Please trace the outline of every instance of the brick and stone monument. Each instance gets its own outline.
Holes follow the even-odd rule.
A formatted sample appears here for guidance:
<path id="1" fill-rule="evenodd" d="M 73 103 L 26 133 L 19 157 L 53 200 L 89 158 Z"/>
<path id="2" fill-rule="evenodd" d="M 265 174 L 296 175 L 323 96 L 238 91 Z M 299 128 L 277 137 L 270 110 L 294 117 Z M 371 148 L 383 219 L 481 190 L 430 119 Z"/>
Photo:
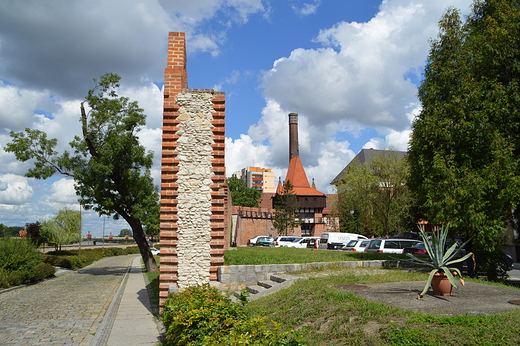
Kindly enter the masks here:
<path id="1" fill-rule="evenodd" d="M 229 201 L 225 179 L 225 93 L 207 89 L 188 89 L 185 34 L 180 32 L 170 32 L 168 39 L 168 59 L 164 77 L 164 104 L 163 117 L 160 222 L 160 305 L 167 297 L 169 292 L 206 283 L 217 279 L 217 268 L 224 263 L 224 250 L 229 246 L 229 237 L 227 233 Z"/>

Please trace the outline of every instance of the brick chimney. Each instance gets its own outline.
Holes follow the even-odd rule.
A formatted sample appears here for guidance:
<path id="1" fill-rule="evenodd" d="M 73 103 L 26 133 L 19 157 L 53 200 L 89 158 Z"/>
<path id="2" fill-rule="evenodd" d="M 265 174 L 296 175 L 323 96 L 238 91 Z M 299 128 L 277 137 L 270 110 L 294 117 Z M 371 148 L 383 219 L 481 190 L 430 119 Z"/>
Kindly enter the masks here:
<path id="1" fill-rule="evenodd" d="M 289 113 L 289 152 L 290 156 L 289 157 L 289 161 L 295 157 L 299 157 L 299 153 L 298 132 L 298 113 Z"/>

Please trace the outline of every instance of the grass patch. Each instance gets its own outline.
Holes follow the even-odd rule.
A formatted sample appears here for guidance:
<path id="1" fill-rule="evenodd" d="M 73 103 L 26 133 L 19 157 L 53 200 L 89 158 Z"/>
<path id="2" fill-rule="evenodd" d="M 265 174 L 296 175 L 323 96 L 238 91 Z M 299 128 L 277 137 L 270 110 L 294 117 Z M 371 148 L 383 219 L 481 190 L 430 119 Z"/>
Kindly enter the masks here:
<path id="1" fill-rule="evenodd" d="M 240 247 L 235 249 L 226 251 L 224 257 L 225 261 L 225 265 L 250 265 L 273 264 L 307 263 L 318 262 L 355 261 L 380 260 L 386 260 L 401 259 L 408 258 L 404 255 L 398 254 L 364 253 L 359 253 L 343 251 L 320 250 L 314 249 L 283 248 L 259 247 Z"/>
<path id="2" fill-rule="evenodd" d="M 245 308 L 251 316 L 263 316 L 282 324 L 283 328 L 299 330 L 303 342 L 307 345 L 465 345 L 518 345 L 518 335 L 520 335 L 520 310 L 516 310 L 484 316 L 469 316 L 439 317 L 391 307 L 382 303 L 368 301 L 334 286 L 339 285 L 424 280 L 424 273 L 389 270 L 384 274 L 355 275 L 346 269 L 343 274 L 316 278 L 311 278 L 307 281 L 299 281 L 289 288 L 247 304 Z"/>
<path id="3" fill-rule="evenodd" d="M 355 269 L 343 269 L 331 276 L 313 277 L 305 281 L 299 281 L 290 287 L 263 298 L 245 304 L 246 313 L 252 317 L 265 317 L 280 324 L 283 330 L 296 330 L 302 342 L 309 346 L 320 345 L 376 345 L 380 346 L 423 345 L 439 346 L 444 345 L 518 345 L 518 335 L 520 335 L 520 309 L 484 316 L 468 316 L 440 317 L 392 307 L 384 303 L 372 302 L 333 286 L 349 284 L 367 284 L 408 281 L 424 281 L 424 272 L 410 272 L 403 270 L 385 270 L 385 274 L 378 274 L 376 269 L 363 268 L 367 275 L 355 274 Z M 375 260 L 389 260 L 403 257 L 399 255 L 364 253 L 352 253 L 340 251 L 282 248 L 257 248 L 253 247 L 229 250 L 225 252 L 225 264 L 230 265 L 321 262 Z M 158 273 L 148 273 L 150 282 L 158 288 Z M 484 282 L 466 277 L 466 281 L 511 287 L 503 284 Z"/>
<path id="4" fill-rule="evenodd" d="M 154 311 L 159 311 L 159 279 L 160 273 L 159 271 L 153 272 L 147 272 L 145 271 L 146 276 L 150 285 L 149 284 L 150 290 L 150 297 L 151 306 L 153 307 Z M 157 263 L 159 267 L 159 256 L 154 256 Z"/>

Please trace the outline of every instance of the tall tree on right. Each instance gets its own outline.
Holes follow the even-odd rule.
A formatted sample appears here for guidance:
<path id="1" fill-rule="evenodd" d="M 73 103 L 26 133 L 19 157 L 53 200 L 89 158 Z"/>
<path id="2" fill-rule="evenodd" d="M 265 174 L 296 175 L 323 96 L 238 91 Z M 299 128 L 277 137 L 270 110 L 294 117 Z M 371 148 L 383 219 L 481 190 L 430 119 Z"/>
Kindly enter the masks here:
<path id="1" fill-rule="evenodd" d="M 498 278 L 496 265 L 505 230 L 512 217 L 511 210 L 518 207 L 520 192 L 519 158 L 520 148 L 520 2 L 516 0 L 476 0 L 468 19 L 463 23 L 459 11 L 449 8 L 439 23 L 440 31 L 438 39 L 432 41 L 423 81 L 419 89 L 419 97 L 423 108 L 413 124 L 408 158 L 410 162 L 411 174 L 409 185 L 419 202 L 419 215 L 435 224 L 450 222 L 451 229 L 459 235 L 471 237 L 477 262 L 491 280 Z"/>

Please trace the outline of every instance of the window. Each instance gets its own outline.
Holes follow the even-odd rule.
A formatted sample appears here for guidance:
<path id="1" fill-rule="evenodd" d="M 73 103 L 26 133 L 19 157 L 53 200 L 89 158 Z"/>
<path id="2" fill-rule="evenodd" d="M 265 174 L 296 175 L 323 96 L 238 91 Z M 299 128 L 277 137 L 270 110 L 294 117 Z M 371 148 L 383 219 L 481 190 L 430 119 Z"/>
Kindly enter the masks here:
<path id="1" fill-rule="evenodd" d="M 310 224 L 302 224 L 301 227 L 301 235 L 304 236 L 311 236 L 312 234 L 312 225 Z"/>
<path id="2" fill-rule="evenodd" d="M 368 248 L 371 249 L 379 249 L 381 245 L 382 240 L 372 240 L 369 244 Z"/>
<path id="3" fill-rule="evenodd" d="M 401 247 L 399 247 L 400 245 L 398 241 L 385 241 L 385 245 L 384 248 L 391 249 L 398 249 Z"/>

